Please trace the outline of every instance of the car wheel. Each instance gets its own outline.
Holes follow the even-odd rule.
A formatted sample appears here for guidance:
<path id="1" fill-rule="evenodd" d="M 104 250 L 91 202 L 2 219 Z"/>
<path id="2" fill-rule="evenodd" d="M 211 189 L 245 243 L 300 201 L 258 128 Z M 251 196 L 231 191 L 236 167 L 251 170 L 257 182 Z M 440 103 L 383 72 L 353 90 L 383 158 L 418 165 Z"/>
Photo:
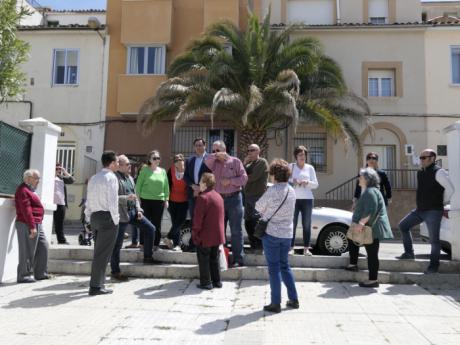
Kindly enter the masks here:
<path id="1" fill-rule="evenodd" d="M 184 224 L 181 229 L 180 234 L 179 241 L 179 245 L 182 251 L 185 252 L 190 251 L 192 247 L 192 233 L 191 224 L 190 220 L 186 220 Z"/>
<path id="2" fill-rule="evenodd" d="M 318 242 L 319 251 L 321 255 L 340 255 L 348 250 L 348 240 L 346 234 L 347 229 L 343 226 L 337 225 L 333 225 L 325 228 L 321 233 L 319 237 Z"/>

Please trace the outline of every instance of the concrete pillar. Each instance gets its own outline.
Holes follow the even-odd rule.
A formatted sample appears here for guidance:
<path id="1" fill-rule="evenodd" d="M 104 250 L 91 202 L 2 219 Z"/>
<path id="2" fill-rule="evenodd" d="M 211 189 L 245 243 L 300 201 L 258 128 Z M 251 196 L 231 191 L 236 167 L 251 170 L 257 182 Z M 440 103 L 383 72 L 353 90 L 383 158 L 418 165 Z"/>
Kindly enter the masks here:
<path id="1" fill-rule="evenodd" d="M 449 175 L 455 189 L 455 191 L 451 199 L 451 211 L 449 212 L 450 224 L 451 227 L 450 232 L 452 236 L 451 240 L 452 252 L 452 260 L 460 260 L 460 231 L 458 231 L 460 228 L 460 121 L 458 121 L 443 130 L 443 131 L 447 138 L 449 165 Z"/>
<path id="2" fill-rule="evenodd" d="M 56 208 L 54 201 L 54 184 L 57 146 L 58 138 L 62 129 L 45 119 L 41 118 L 33 118 L 35 119 L 24 120 L 19 122 L 20 127 L 32 132 L 32 138 L 29 168 L 39 170 L 41 174 L 41 179 L 37 189 L 37 193 L 40 197 L 45 210 L 45 214 L 43 222 L 43 229 L 48 240 L 51 240 L 52 228 L 52 221 L 53 212 Z"/>

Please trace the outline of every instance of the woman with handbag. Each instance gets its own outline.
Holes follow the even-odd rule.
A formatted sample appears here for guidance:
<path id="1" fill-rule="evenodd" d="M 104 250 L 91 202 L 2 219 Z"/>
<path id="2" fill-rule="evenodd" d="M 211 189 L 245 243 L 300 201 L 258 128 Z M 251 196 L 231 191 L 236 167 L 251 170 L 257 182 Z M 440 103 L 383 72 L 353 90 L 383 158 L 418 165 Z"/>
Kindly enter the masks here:
<path id="1" fill-rule="evenodd" d="M 293 216 L 296 199 L 295 193 L 293 189 L 288 183 L 291 171 L 287 162 L 281 159 L 276 159 L 270 164 L 269 173 L 273 180 L 274 185 L 268 188 L 267 190 L 257 202 L 255 207 L 261 217 L 262 223 L 268 221 L 265 233 L 262 237 L 263 248 L 268 267 L 271 295 L 271 303 L 263 307 L 265 311 L 277 313 L 281 312 L 281 279 L 286 286 L 289 299 L 286 304 L 287 307 L 298 309 L 299 307 L 298 297 L 295 285 L 294 277 L 288 262 L 288 254 L 291 246 L 291 242 L 293 234 Z"/>
<path id="2" fill-rule="evenodd" d="M 393 236 L 388 218 L 384 199 L 379 189 L 379 175 L 373 168 L 365 168 L 360 170 L 359 177 L 359 184 L 362 189 L 361 197 L 358 200 L 352 218 L 352 224 L 349 231 L 365 231 L 367 226 L 371 227 L 372 237 L 372 243 L 364 245 L 367 253 L 369 276 L 369 280 L 358 284 L 362 287 L 374 288 L 379 286 L 378 279 L 379 260 L 378 255 L 380 240 L 393 239 Z M 359 246 L 349 239 L 349 252 L 350 260 L 349 264 L 345 269 L 351 271 L 358 271 L 358 264 Z"/>

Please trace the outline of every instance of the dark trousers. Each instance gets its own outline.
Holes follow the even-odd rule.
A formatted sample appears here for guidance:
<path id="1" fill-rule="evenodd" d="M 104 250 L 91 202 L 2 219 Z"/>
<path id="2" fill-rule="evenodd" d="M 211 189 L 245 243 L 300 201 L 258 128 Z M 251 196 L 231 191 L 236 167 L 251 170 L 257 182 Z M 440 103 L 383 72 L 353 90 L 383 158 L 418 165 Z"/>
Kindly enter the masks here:
<path id="1" fill-rule="evenodd" d="M 378 280 L 379 261 L 378 257 L 379 245 L 379 239 L 374 239 L 372 244 L 363 246 L 366 248 L 368 264 L 369 276 L 369 280 Z M 349 241 L 349 246 L 350 264 L 357 265 L 358 261 L 359 249 L 360 247 L 355 245 L 352 241 Z"/>
<path id="2" fill-rule="evenodd" d="M 262 249 L 262 241 L 254 236 L 254 233 L 257 222 L 257 213 L 255 209 L 255 205 L 260 196 L 246 196 L 245 194 L 244 201 L 244 211 L 245 227 L 252 250 L 253 249 Z"/>
<path id="3" fill-rule="evenodd" d="M 200 279 L 200 283 L 203 287 L 212 283 L 215 284 L 220 282 L 219 252 L 219 246 L 210 247 L 206 247 L 196 246 L 197 252 L 197 256 L 199 267 Z"/>
<path id="4" fill-rule="evenodd" d="M 296 234 L 296 227 L 297 227 L 299 212 L 301 217 L 303 232 L 303 243 L 304 247 L 310 247 L 311 229 L 311 223 L 313 204 L 313 199 L 297 199 L 295 205 L 293 225 L 293 238 L 291 243 L 291 247 L 294 247 Z"/>
<path id="5" fill-rule="evenodd" d="M 188 202 L 178 202 L 170 201 L 168 211 L 169 211 L 172 225 L 170 230 L 168 234 L 167 233 L 167 238 L 173 240 L 174 246 L 176 246 L 179 244 L 180 230 L 185 221 L 187 216 L 188 206 Z"/>
<path id="6" fill-rule="evenodd" d="M 66 239 L 64 233 L 64 222 L 66 210 L 66 206 L 64 205 L 56 205 L 57 207 L 55 211 L 53 213 L 53 217 L 54 227 L 57 238 L 58 243 L 65 243 Z"/>
<path id="7" fill-rule="evenodd" d="M 118 226 L 114 224 L 110 212 L 104 211 L 100 211 L 91 214 L 91 218 L 90 220 L 91 226 L 95 239 L 94 250 L 91 271 L 90 288 L 104 288 L 105 282 L 105 274 L 108 263 L 111 257 L 118 233 Z"/>
<path id="8" fill-rule="evenodd" d="M 159 246 L 161 238 L 161 225 L 163 214 L 165 201 L 161 200 L 155 200 L 141 199 L 141 205 L 144 211 L 145 217 L 155 226 L 154 246 Z"/>

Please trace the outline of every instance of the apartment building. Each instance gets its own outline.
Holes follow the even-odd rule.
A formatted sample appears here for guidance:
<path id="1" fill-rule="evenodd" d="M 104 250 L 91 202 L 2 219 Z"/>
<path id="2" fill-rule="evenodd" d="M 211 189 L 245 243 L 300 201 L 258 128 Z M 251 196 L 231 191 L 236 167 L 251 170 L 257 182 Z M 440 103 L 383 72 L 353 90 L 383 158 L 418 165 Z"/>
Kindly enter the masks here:
<path id="1" fill-rule="evenodd" d="M 458 100 L 460 96 L 460 22 L 422 21 L 422 12 L 431 19 L 437 16 L 435 10 L 439 3 L 416 0 L 154 0 L 108 0 L 107 23 L 111 33 L 107 107 L 107 117 L 111 122 L 107 125 L 105 146 L 138 158 L 153 148 L 160 149 L 166 166 L 172 153 L 180 152 L 190 154 L 192 137 L 201 135 L 211 140 L 221 137 L 233 148 L 239 134 L 221 122 L 212 129 L 206 120 L 190 123 L 173 133 L 171 122 L 166 121 L 157 125 L 151 133 L 144 135 L 136 122 L 138 112 L 143 102 L 153 95 L 159 84 L 166 79 L 167 65 L 182 51 L 192 39 L 198 37 L 210 23 L 223 18 L 231 20 L 242 28 L 247 20 L 247 6 L 260 16 L 266 14 L 271 3 L 272 30 L 282 30 L 287 24 L 300 24 L 293 37 L 310 36 L 318 38 L 324 46 L 326 53 L 337 61 L 341 67 L 350 90 L 367 101 L 373 114 L 371 121 L 374 130 L 365 127 L 357 128 L 364 144 L 364 152 L 375 151 L 380 153 L 380 167 L 388 169 L 417 169 L 417 153 L 425 147 L 436 149 L 444 167 L 448 167 L 446 144 L 442 129 L 459 119 Z M 321 199 L 333 188 L 355 177 L 359 166 L 363 165 L 363 158 L 352 148 L 346 150 L 343 143 L 327 135 L 323 130 L 305 124 L 295 134 L 290 128 L 270 140 L 269 158 L 280 156 L 291 159 L 292 148 L 299 144 L 306 144 L 311 150 L 310 160 L 317 167 L 320 183 L 316 196 Z M 404 187 L 408 182 L 394 175 L 395 183 Z M 444 7 L 445 11 L 459 5 L 452 3 Z"/>
<path id="2" fill-rule="evenodd" d="M 96 172 L 103 149 L 105 127 L 106 79 L 108 54 L 105 49 L 108 45 L 108 37 L 105 28 L 105 11 L 100 10 L 66 11 L 54 11 L 48 8 L 39 7 L 38 2 L 32 1 L 18 1 L 18 5 L 27 6 L 32 14 L 24 19 L 18 27 L 18 37 L 30 44 L 29 60 L 23 64 L 22 68 L 26 75 L 26 89 L 21 98 L 12 102 L 7 102 L 0 107 L 0 119 L 14 126 L 18 126 L 18 121 L 29 118 L 42 117 L 60 126 L 62 131 L 58 144 L 56 159 L 76 178 L 76 182 L 68 187 L 69 210 L 66 219 L 79 219 L 80 215 L 79 205 L 83 195 L 86 180 Z"/>

